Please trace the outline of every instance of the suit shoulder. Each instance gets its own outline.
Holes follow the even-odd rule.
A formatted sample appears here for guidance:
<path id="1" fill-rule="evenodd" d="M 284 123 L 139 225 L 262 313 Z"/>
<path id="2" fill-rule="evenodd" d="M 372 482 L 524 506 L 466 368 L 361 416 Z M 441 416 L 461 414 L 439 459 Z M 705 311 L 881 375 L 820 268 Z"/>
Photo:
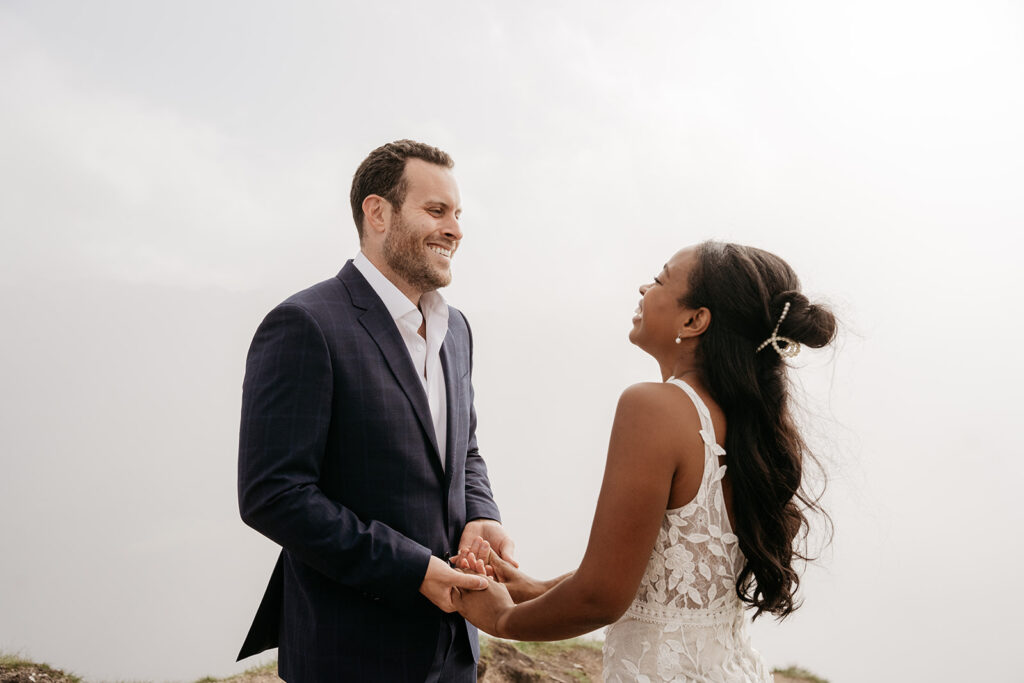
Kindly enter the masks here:
<path id="1" fill-rule="evenodd" d="M 350 324 L 349 312 L 352 308 L 344 285 L 336 277 L 311 286 L 290 296 L 275 306 L 265 317 L 261 326 L 285 324 L 290 325 L 307 325 L 311 324 L 325 334 L 339 325 Z"/>
<path id="2" fill-rule="evenodd" d="M 464 313 L 460 310 L 453 306 L 448 305 L 449 319 L 449 326 L 457 325 L 459 326 L 468 328 L 468 321 Z"/>
<path id="3" fill-rule="evenodd" d="M 322 305 L 336 303 L 346 292 L 344 286 L 337 277 L 332 277 L 300 291 L 292 295 L 283 301 L 281 305 L 291 304 L 305 308 L 315 308 Z"/>
<path id="4" fill-rule="evenodd" d="M 311 317 L 319 321 L 327 317 L 334 317 L 349 299 L 344 285 L 336 278 L 332 278 L 313 285 L 290 296 L 275 307 L 275 311 L 293 308 L 300 309 Z"/>
<path id="5" fill-rule="evenodd" d="M 449 311 L 448 323 L 449 333 L 456 335 L 463 336 L 472 343 L 472 330 L 465 315 L 461 310 L 449 305 L 448 307 Z"/>

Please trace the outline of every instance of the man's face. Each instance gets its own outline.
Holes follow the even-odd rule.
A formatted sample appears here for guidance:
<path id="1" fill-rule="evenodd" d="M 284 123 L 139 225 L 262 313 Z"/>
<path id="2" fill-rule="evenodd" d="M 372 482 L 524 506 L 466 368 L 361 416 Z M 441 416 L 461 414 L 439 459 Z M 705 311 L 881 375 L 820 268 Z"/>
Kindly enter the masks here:
<path id="1" fill-rule="evenodd" d="M 388 267 L 412 289 L 421 294 L 449 285 L 451 278 L 451 261 L 462 237 L 459 221 L 461 214 L 461 198 L 452 172 L 446 168 L 415 158 L 406 161 L 404 176 L 407 185 L 407 193 L 402 206 L 394 212 L 383 243 L 383 256 Z"/>

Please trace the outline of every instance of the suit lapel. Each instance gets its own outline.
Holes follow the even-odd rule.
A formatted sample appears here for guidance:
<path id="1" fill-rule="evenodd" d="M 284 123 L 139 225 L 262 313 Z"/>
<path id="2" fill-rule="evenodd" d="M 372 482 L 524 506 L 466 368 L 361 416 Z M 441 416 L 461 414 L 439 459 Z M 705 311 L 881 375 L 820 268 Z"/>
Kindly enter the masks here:
<path id="1" fill-rule="evenodd" d="M 431 458 L 435 470 L 442 478 L 439 449 L 425 391 L 412 363 L 408 350 L 394 321 L 381 300 L 350 261 L 339 274 L 339 278 L 346 284 L 355 306 L 365 310 L 358 320 L 377 345 L 390 369 L 409 401 L 436 457 Z"/>
<path id="2" fill-rule="evenodd" d="M 445 389 L 447 405 L 446 418 L 447 437 L 446 442 L 445 467 L 446 482 L 450 483 L 453 464 L 452 462 L 456 437 L 460 432 L 461 411 L 456 408 L 461 404 L 458 399 L 461 387 L 457 378 L 452 371 L 453 362 L 450 356 L 450 349 L 453 343 L 449 326 L 447 334 L 440 350 L 440 357 L 445 383 Z"/>

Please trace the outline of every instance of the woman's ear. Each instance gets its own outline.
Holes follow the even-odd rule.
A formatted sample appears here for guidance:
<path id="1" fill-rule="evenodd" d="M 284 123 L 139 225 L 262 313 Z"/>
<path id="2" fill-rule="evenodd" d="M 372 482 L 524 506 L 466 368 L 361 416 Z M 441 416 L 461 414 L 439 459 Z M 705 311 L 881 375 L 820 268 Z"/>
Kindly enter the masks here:
<path id="1" fill-rule="evenodd" d="M 711 321 L 711 313 L 705 306 L 697 309 L 688 309 L 683 312 L 683 319 L 678 335 L 683 338 L 701 336 L 708 328 Z"/>

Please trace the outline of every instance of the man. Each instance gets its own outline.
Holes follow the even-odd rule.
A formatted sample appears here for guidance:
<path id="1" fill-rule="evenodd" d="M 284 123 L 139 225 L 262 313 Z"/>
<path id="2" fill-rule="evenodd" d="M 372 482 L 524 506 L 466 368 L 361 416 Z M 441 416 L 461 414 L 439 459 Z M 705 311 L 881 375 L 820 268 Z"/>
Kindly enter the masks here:
<path id="1" fill-rule="evenodd" d="M 322 681 L 476 681 L 477 631 L 454 612 L 452 591 L 484 588 L 487 580 L 455 571 L 446 560 L 481 536 L 508 559 L 515 548 L 503 529 L 476 441 L 471 372 L 471 332 L 462 313 L 447 306 L 437 290 L 451 282 L 450 264 L 461 240 L 461 202 L 449 155 L 428 145 L 404 139 L 375 149 L 355 172 L 350 198 L 361 251 L 337 276 L 290 297 L 270 313 L 257 330 L 248 355 L 243 390 L 239 464 L 239 503 L 243 521 L 284 547 L 239 659 L 278 645 L 280 676 L 291 683 Z"/>

